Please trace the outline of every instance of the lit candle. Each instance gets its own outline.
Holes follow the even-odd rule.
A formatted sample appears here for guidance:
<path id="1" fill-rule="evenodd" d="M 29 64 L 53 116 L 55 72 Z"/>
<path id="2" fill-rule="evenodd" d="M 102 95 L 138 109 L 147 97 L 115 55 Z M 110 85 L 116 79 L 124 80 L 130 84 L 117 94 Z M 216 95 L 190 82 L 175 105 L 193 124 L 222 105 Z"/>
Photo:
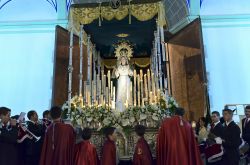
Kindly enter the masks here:
<path id="1" fill-rule="evenodd" d="M 136 79 L 137 75 L 136 74 L 136 70 L 134 70 L 134 97 L 133 95 L 134 101 L 134 106 L 136 106 Z"/>
<path id="2" fill-rule="evenodd" d="M 85 105 L 86 103 L 86 97 L 87 99 L 86 94 L 86 89 L 87 91 L 86 85 L 86 81 L 84 81 L 84 89 L 83 100 Z"/>
<path id="3" fill-rule="evenodd" d="M 102 107 L 103 105 L 103 95 L 101 93 L 100 98 L 100 103 Z"/>
<path id="4" fill-rule="evenodd" d="M 108 79 L 108 92 L 106 93 L 108 98 L 108 105 L 110 105 L 110 99 L 111 101 L 110 96 L 111 98 L 110 91 L 110 86 L 111 88 L 110 83 L 110 70 L 109 70 L 107 75 Z"/>
<path id="5" fill-rule="evenodd" d="M 141 92 L 140 90 L 141 94 L 141 98 L 144 98 L 144 94 L 143 85 L 143 78 L 140 78 L 141 88 Z"/>
<path id="6" fill-rule="evenodd" d="M 142 81 L 143 77 L 143 72 L 141 68 L 140 70 L 140 78 Z"/>
<path id="7" fill-rule="evenodd" d="M 95 104 L 96 100 L 96 85 L 95 81 L 92 81 L 92 103 Z"/>
<path id="8" fill-rule="evenodd" d="M 130 94 L 129 101 L 129 105 L 133 105 L 132 102 L 133 102 L 132 99 L 133 101 L 132 94 L 132 83 L 130 83 Z"/>
<path id="9" fill-rule="evenodd" d="M 105 99 L 107 97 L 106 90 L 106 75 L 104 75 L 103 85 L 103 89 L 104 93 L 103 92 Z"/>
<path id="10" fill-rule="evenodd" d="M 138 93 L 137 97 L 138 95 L 138 106 L 140 106 L 140 77 L 138 73 L 137 79 L 138 85 L 137 83 L 138 87 L 138 92 L 136 93 Z"/>
<path id="11" fill-rule="evenodd" d="M 152 90 L 151 85 L 151 78 L 149 68 L 147 71 L 148 85 L 148 91 L 150 92 Z"/>
<path id="12" fill-rule="evenodd" d="M 101 84 L 102 82 L 101 87 L 102 85 L 101 89 L 101 93 L 104 94 L 104 70 L 101 70 L 101 77 L 102 75 L 101 80 Z"/>
<path id="13" fill-rule="evenodd" d="M 161 98 L 161 93 L 159 88 L 157 91 L 157 101 L 159 102 Z"/>
<path id="14" fill-rule="evenodd" d="M 152 82 L 152 88 L 153 96 L 155 96 L 156 95 L 155 90 L 155 78 L 154 73 L 150 72 L 153 74 L 151 74 Z M 154 98 L 153 97 L 153 99 L 154 99 Z"/>
<path id="15" fill-rule="evenodd" d="M 109 89 L 110 88 L 106 87 L 106 94 L 105 99 L 105 103 L 108 104 L 109 107 L 109 99 L 108 95 Z"/>
<path id="16" fill-rule="evenodd" d="M 112 101 L 113 99 L 113 81 L 111 81 L 111 84 L 110 91 L 111 89 L 110 93 L 110 97 Z"/>
<path id="17" fill-rule="evenodd" d="M 152 99 L 153 95 L 152 97 L 152 92 L 150 92 L 150 97 L 149 95 L 150 99 L 149 103 L 152 104 Z"/>
<path id="18" fill-rule="evenodd" d="M 116 90 L 114 85 L 113 90 L 113 101 L 116 101 Z"/>
<path id="19" fill-rule="evenodd" d="M 145 96 L 146 100 L 148 100 L 148 95 L 147 82 L 147 75 L 145 73 L 144 78 L 144 82 Z"/>
<path id="20" fill-rule="evenodd" d="M 125 104 L 126 110 L 128 107 L 128 100 L 126 100 Z"/>
<path id="21" fill-rule="evenodd" d="M 91 106 L 91 94 L 89 89 L 88 94 L 88 105 Z"/>
<path id="22" fill-rule="evenodd" d="M 97 74 L 96 79 L 96 87 L 97 97 L 99 97 L 99 74 Z"/>
<path id="23" fill-rule="evenodd" d="M 155 81 L 156 85 L 155 86 L 157 92 L 159 88 L 159 80 L 157 75 L 155 77 Z"/>

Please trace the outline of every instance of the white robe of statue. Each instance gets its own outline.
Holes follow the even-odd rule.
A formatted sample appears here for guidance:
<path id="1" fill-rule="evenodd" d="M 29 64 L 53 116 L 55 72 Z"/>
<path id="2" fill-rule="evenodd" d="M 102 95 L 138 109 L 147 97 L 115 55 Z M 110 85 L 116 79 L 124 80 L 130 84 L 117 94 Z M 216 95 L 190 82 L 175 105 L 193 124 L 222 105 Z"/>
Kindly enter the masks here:
<path id="1" fill-rule="evenodd" d="M 118 67 L 115 72 L 116 78 L 118 78 L 117 85 L 117 92 L 116 105 L 116 109 L 121 112 L 125 110 L 126 108 L 125 104 L 128 103 L 128 105 L 131 105 L 131 99 L 132 101 L 130 94 L 130 86 L 131 82 L 130 77 L 131 76 L 133 75 L 133 71 L 131 70 L 129 65 L 128 64 L 126 57 L 121 57 L 121 63 Z"/>

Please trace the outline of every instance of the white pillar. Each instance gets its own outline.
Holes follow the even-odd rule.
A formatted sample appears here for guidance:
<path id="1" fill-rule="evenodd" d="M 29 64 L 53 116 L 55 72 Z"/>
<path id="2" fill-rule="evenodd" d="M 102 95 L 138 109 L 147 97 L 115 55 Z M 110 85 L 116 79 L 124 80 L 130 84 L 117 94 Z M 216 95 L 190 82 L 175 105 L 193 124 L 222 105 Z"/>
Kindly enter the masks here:
<path id="1" fill-rule="evenodd" d="M 82 83 L 83 77 L 82 72 L 83 58 L 83 25 L 79 26 L 81 27 L 79 39 L 80 51 L 80 65 L 79 69 L 80 67 L 79 74 L 79 96 L 82 96 Z"/>

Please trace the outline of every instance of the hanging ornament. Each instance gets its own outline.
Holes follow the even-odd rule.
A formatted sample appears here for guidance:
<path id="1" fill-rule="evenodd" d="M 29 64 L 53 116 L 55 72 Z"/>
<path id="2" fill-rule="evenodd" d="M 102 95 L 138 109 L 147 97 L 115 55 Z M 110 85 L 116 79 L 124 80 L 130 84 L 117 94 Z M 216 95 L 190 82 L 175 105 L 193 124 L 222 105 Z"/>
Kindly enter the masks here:
<path id="1" fill-rule="evenodd" d="M 121 0 L 110 0 L 110 7 L 113 9 L 118 9 L 121 5 Z"/>

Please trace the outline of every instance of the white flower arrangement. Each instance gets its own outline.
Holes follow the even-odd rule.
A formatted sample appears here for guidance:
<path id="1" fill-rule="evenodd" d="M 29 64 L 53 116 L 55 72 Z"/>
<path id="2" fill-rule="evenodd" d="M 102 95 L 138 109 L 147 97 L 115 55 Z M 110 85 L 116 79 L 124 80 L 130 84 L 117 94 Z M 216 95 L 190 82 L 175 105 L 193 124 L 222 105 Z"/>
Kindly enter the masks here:
<path id="1" fill-rule="evenodd" d="M 171 97 L 165 98 L 160 99 L 159 103 L 150 105 L 147 105 L 143 107 L 136 107 L 130 106 L 124 112 L 119 112 L 115 110 L 111 110 L 105 107 L 101 106 L 94 106 L 92 107 L 84 106 L 82 101 L 82 97 L 74 96 L 71 100 L 71 104 L 70 117 L 72 121 L 73 125 L 77 125 L 83 127 L 89 127 L 94 128 L 99 130 L 104 127 L 110 126 L 114 126 L 124 128 L 129 127 L 133 127 L 138 124 L 145 124 L 149 127 L 158 127 L 162 120 L 167 114 L 166 109 L 169 109 L 170 113 L 173 113 L 175 107 L 178 107 L 178 105 L 175 100 L 175 99 Z M 68 112 L 68 102 L 65 102 L 62 107 L 64 114 Z"/>

